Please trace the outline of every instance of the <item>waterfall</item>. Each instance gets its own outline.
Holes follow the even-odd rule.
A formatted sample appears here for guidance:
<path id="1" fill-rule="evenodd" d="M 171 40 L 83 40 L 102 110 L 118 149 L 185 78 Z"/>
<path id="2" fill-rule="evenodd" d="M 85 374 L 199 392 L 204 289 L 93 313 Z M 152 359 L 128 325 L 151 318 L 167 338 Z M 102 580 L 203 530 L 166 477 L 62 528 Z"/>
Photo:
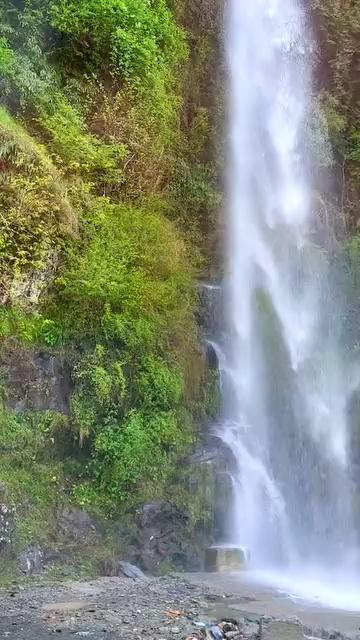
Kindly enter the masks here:
<path id="1" fill-rule="evenodd" d="M 228 231 L 225 285 L 227 318 L 219 358 L 224 411 L 219 435 L 231 449 L 235 457 L 233 519 L 228 542 L 248 547 L 254 567 L 345 566 L 354 564 L 355 540 L 349 472 L 349 438 L 347 426 L 347 406 L 352 385 L 340 343 L 340 312 L 332 292 L 327 255 L 321 248 L 320 234 L 325 247 L 325 231 L 319 231 L 312 204 L 314 185 L 308 122 L 311 116 L 311 58 L 313 45 L 308 17 L 302 3 L 295 0 L 229 0 L 226 37 L 229 74 Z"/>

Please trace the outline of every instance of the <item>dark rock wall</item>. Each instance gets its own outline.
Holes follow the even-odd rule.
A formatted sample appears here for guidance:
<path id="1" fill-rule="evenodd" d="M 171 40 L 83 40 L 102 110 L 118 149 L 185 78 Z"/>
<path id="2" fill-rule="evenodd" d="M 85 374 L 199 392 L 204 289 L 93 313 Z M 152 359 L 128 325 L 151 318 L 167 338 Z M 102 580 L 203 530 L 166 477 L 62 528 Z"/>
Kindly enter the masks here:
<path id="1" fill-rule="evenodd" d="M 16 411 L 23 411 L 27 410 L 42 411 L 51 410 L 66 414 L 69 412 L 69 403 L 72 386 L 70 369 L 63 358 L 44 349 L 25 348 L 14 341 L 3 347 L 0 357 L 0 366 L 2 370 L 5 384 L 5 398 L 7 407 Z"/>

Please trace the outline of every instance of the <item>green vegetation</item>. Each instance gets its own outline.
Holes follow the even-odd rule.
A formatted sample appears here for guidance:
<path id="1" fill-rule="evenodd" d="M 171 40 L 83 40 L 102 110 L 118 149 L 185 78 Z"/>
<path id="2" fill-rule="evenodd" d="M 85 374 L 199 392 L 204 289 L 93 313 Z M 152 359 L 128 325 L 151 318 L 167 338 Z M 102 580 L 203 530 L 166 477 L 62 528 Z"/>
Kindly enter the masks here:
<path id="1" fill-rule="evenodd" d="M 90 476 L 95 475 L 104 493 L 110 492 L 114 504 L 128 499 L 134 485 L 165 478 L 174 455 L 179 455 L 191 440 L 190 418 L 187 414 L 184 402 L 186 387 L 186 369 L 191 361 L 198 360 L 193 315 L 194 303 L 193 282 L 185 245 L 170 223 L 157 214 L 109 203 L 101 200 L 96 202 L 86 229 L 86 251 L 70 256 L 67 266 L 59 273 L 57 294 L 48 308 L 56 325 L 62 328 L 61 340 L 77 348 L 87 346 L 86 353 L 77 359 L 74 369 L 76 388 L 72 400 L 74 434 L 81 446 L 86 446 L 87 438 L 93 442 L 92 461 L 88 468 Z"/>
<path id="2" fill-rule="evenodd" d="M 185 3 L 162 0 L 0 0 L 0 172 L 0 340 L 1 344 L 0 481 L 5 484 L 18 512 L 17 545 L 52 540 L 55 514 L 65 504 L 82 505 L 104 517 L 122 512 L 140 501 L 158 496 L 174 481 L 176 464 L 192 447 L 197 438 L 197 425 L 216 413 L 216 381 L 205 373 L 199 349 L 195 317 L 197 302 L 194 284 L 200 269 L 207 270 L 215 239 L 215 213 L 219 206 L 220 154 L 214 143 L 222 117 L 209 101 L 208 79 L 216 57 L 217 38 L 215 24 L 207 24 L 200 42 L 196 30 L 202 18 L 202 3 L 194 2 L 190 25 Z M 24 379 L 34 368 L 34 359 L 44 353 L 67 363 L 70 408 L 66 414 L 39 408 L 27 397 L 16 412 L 9 409 L 9 372 L 25 354 Z M 19 380 L 19 394 L 25 393 Z"/>

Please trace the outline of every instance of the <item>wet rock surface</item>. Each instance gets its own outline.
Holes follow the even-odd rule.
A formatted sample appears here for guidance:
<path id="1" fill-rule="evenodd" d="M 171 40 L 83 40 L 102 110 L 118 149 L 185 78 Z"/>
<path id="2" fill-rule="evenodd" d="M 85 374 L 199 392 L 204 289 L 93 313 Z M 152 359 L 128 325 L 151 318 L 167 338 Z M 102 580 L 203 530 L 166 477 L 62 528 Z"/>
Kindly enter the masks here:
<path id="1" fill-rule="evenodd" d="M 224 291 L 220 284 L 216 283 L 212 283 L 198 282 L 198 289 L 199 300 L 198 313 L 198 323 L 200 327 L 205 335 L 215 335 L 223 325 L 224 301 Z"/>

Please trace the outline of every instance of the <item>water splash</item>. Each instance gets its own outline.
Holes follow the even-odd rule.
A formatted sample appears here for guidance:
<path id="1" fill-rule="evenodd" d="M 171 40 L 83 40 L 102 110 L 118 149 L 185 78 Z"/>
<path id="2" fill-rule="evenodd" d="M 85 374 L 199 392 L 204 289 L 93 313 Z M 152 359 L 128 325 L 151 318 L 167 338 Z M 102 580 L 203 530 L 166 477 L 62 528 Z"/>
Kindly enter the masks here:
<path id="1" fill-rule="evenodd" d="M 228 321 L 222 346 L 214 345 L 219 363 L 224 408 L 220 436 L 233 452 L 236 463 L 234 475 L 233 543 L 248 547 L 255 567 L 273 566 L 296 567 L 298 562 L 312 566 L 354 566 L 353 554 L 347 554 L 356 547 L 349 475 L 349 442 L 346 414 L 353 383 L 348 380 L 338 343 L 339 317 L 331 297 L 326 256 L 314 243 L 314 223 L 311 202 L 312 183 L 311 144 L 307 137 L 307 125 L 311 108 L 311 39 L 304 9 L 297 0 L 230 0 L 227 19 L 227 52 L 230 75 L 227 274 L 225 279 Z"/>

